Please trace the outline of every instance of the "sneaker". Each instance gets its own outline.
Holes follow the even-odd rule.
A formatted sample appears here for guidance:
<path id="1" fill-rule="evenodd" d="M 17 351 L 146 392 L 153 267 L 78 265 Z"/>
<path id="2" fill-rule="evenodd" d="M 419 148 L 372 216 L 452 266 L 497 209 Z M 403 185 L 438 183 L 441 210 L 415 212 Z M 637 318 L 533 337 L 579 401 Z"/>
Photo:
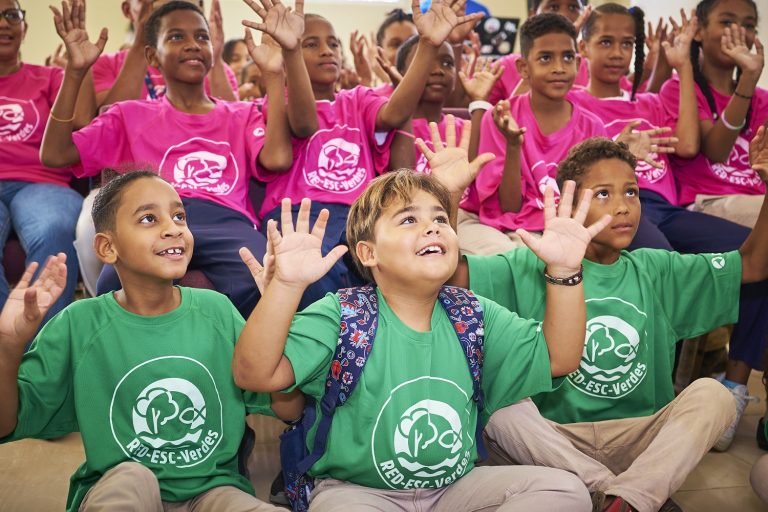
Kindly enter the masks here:
<path id="1" fill-rule="evenodd" d="M 768 436 L 766 436 L 765 425 L 765 417 L 759 419 L 757 428 L 756 433 L 756 439 L 758 447 L 763 450 L 768 451 Z"/>
<path id="2" fill-rule="evenodd" d="M 660 507 L 659 512 L 683 512 L 682 508 L 670 498 Z"/>
<path id="3" fill-rule="evenodd" d="M 277 505 L 285 505 L 290 506 L 289 500 L 285 491 L 285 484 L 283 474 L 281 470 L 274 480 L 271 485 L 270 492 L 270 501 Z"/>
<path id="4" fill-rule="evenodd" d="M 636 512 L 637 509 L 634 508 L 620 496 L 617 496 L 611 503 L 610 505 L 604 508 L 604 512 Z"/>
<path id="5" fill-rule="evenodd" d="M 739 385 L 730 389 L 734 397 L 736 404 L 736 416 L 733 422 L 717 441 L 713 447 L 715 451 L 723 452 L 728 449 L 733 441 L 738 426 L 748 402 L 759 401 L 759 398 L 749 395 L 748 390 L 746 385 Z"/>

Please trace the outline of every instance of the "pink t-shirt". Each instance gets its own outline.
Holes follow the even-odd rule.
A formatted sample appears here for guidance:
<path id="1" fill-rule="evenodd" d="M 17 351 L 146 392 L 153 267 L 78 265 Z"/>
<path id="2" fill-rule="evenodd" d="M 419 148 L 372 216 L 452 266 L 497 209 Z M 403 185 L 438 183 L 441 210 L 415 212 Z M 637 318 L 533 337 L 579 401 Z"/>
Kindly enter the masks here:
<path id="1" fill-rule="evenodd" d="M 429 149 L 434 150 L 434 146 L 432 142 L 428 121 L 424 118 L 414 118 L 412 121 L 412 126 L 414 137 L 423 139 Z M 415 171 L 422 173 L 430 173 L 431 169 L 426 158 L 420 150 L 416 147 Z M 442 140 L 445 141 L 446 126 L 445 115 L 441 115 L 440 120 L 437 125 Z M 465 121 L 463 118 L 455 118 L 455 124 L 457 129 L 456 140 L 459 141 L 461 136 Z"/>
<path id="2" fill-rule="evenodd" d="M 629 100 L 630 94 L 625 92 L 621 97 L 603 98 L 597 98 L 584 89 L 572 91 L 571 97 L 574 102 L 584 109 L 594 114 L 602 120 L 609 137 L 616 139 L 625 126 L 630 122 L 637 121 L 641 123 L 635 130 L 647 130 L 661 127 L 674 126 L 674 121 L 669 115 L 658 95 L 650 93 L 639 93 L 633 102 Z M 650 190 L 659 194 L 672 204 L 677 204 L 677 195 L 675 182 L 667 155 L 662 153 L 651 155 L 664 164 L 663 168 L 658 169 L 640 160 L 635 170 L 640 188 Z"/>
<path id="3" fill-rule="evenodd" d="M 395 89 L 393 85 L 388 83 L 385 83 L 373 89 L 375 93 L 381 96 L 388 98 L 392 95 Z"/>
<path id="4" fill-rule="evenodd" d="M 469 188 L 461 203 L 463 209 L 477 213 L 482 223 L 504 231 L 510 231 L 520 228 L 541 232 L 544 228 L 543 200 L 546 186 L 550 186 L 560 195 L 555 181 L 559 162 L 564 159 L 571 147 L 591 136 L 607 136 L 603 121 L 571 101 L 573 108 L 571 119 L 563 128 L 549 135 L 541 134 L 530 103 L 530 93 L 510 98 L 510 112 L 520 127 L 527 127 L 521 152 L 521 184 L 523 199 L 520 212 L 502 212 L 498 194 L 504 167 L 506 140 L 496 127 L 492 117 L 492 111 L 487 111 L 482 120 L 479 153 L 490 152 L 496 155 L 495 159 L 484 166 L 473 184 Z"/>
<path id="5" fill-rule="evenodd" d="M 199 198 L 211 201 L 242 213 L 255 223 L 256 219 L 248 197 L 249 179 L 256 174 L 257 158 L 264 143 L 266 125 L 258 103 L 215 101 L 215 107 L 210 113 L 202 115 L 187 114 L 176 110 L 164 96 L 160 101 L 132 100 L 116 103 L 87 126 L 72 135 L 80 155 L 83 176 L 94 176 L 106 168 L 119 168 L 128 165 L 147 165 L 159 170 L 160 176 L 174 186 L 181 197 Z"/>
<path id="6" fill-rule="evenodd" d="M 114 53 L 106 54 L 102 54 L 97 60 L 92 68 L 95 91 L 98 93 L 110 89 L 114 84 L 125 62 L 129 50 L 123 50 Z M 165 91 L 165 81 L 160 71 L 154 67 L 148 66 L 147 71 L 150 81 L 155 92 L 156 98 L 163 96 Z M 224 69 L 236 98 L 238 97 L 238 84 L 236 76 L 229 66 L 225 62 Z M 148 90 L 146 80 L 143 78 L 141 97 L 145 99 L 152 99 Z M 208 95 L 211 95 L 210 85 L 208 76 L 205 79 L 205 90 Z"/>
<path id="7" fill-rule="evenodd" d="M 52 169 L 43 166 L 38 155 L 49 114 L 63 80 L 63 72 L 60 68 L 23 64 L 19 70 L 6 76 L 0 76 L 0 165 L 0 180 L 8 180 L 55 184 L 67 187 L 73 175 L 73 167 Z"/>
<path id="8" fill-rule="evenodd" d="M 513 53 L 500 58 L 499 61 L 505 67 L 502 75 L 496 82 L 489 95 L 488 101 L 494 105 L 499 101 L 510 97 L 520 82 L 521 77 L 517 70 L 516 62 L 520 59 L 521 55 L 517 53 Z M 589 82 L 589 66 L 587 58 L 582 58 L 580 64 L 573 86 L 586 86 Z"/>
<path id="9" fill-rule="evenodd" d="M 391 135 L 375 133 L 375 124 L 378 111 L 388 100 L 368 88 L 359 86 L 355 88 L 338 92 L 334 101 L 317 100 L 318 130 L 308 139 L 293 139 L 293 165 L 287 173 L 271 173 L 262 169 L 258 170 L 258 177 L 266 183 L 265 198 L 259 213 L 260 219 L 280 204 L 281 199 L 288 197 L 295 205 L 305 197 L 318 202 L 351 205 L 364 190 L 368 182 L 378 174 L 387 170 Z"/>
<path id="10" fill-rule="evenodd" d="M 765 193 L 765 186 L 757 172 L 752 169 L 749 163 L 749 142 L 754 136 L 758 128 L 768 120 L 768 90 L 757 87 L 751 105 L 750 122 L 746 129 L 741 131 L 735 142 L 727 161 L 723 163 L 714 163 L 701 153 L 693 159 L 685 159 L 674 157 L 670 159 L 678 187 L 679 202 L 684 205 L 694 202 L 697 195 L 756 195 Z M 663 85 L 659 94 L 669 112 L 676 116 L 679 93 L 679 80 L 676 75 Z M 704 96 L 697 84 L 696 89 L 699 118 L 713 121 L 713 114 Z M 710 87 L 719 114 L 721 114 L 730 100 L 730 96 L 724 95 Z"/>

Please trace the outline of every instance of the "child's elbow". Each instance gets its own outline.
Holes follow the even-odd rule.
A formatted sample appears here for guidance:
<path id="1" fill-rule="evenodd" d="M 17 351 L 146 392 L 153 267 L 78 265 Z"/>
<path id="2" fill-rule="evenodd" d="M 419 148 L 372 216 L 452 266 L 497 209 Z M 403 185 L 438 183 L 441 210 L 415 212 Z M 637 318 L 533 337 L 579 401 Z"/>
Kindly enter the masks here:
<path id="1" fill-rule="evenodd" d="M 42 164 L 46 167 L 51 168 L 61 168 L 67 165 L 61 159 L 56 157 L 54 152 L 45 150 L 44 147 L 41 147 L 40 154 L 40 160 Z"/>
<path id="2" fill-rule="evenodd" d="M 675 148 L 675 155 L 681 158 L 686 159 L 692 159 L 696 157 L 700 152 L 700 147 L 698 143 L 689 141 L 685 141 L 681 140 Z"/>
<path id="3" fill-rule="evenodd" d="M 0 438 L 4 438 L 11 434 L 15 431 L 17 422 L 15 416 L 12 417 L 0 422 Z"/>
<path id="4" fill-rule="evenodd" d="M 273 150 L 271 151 L 262 151 L 259 156 L 259 164 L 268 171 L 274 173 L 282 173 L 286 172 L 291 168 L 293 161 L 292 150 Z"/>
<path id="5" fill-rule="evenodd" d="M 291 127 L 291 131 L 294 137 L 301 139 L 305 139 L 308 138 L 316 133 L 319 127 L 316 119 L 312 120 L 308 119 L 303 119 L 302 121 Z"/>
<path id="6" fill-rule="evenodd" d="M 578 358 L 572 358 L 572 361 L 566 361 L 554 359 L 551 359 L 550 363 L 551 375 L 554 377 L 559 377 L 567 375 L 577 370 L 579 367 L 581 356 L 580 354 Z"/>

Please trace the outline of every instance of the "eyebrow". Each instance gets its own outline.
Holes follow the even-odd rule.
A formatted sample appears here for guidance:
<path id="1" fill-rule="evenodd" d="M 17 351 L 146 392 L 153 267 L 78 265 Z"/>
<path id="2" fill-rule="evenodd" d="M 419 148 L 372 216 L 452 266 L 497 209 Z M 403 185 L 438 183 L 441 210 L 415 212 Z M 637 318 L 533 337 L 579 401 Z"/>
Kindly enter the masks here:
<path id="1" fill-rule="evenodd" d="M 412 205 L 404 207 L 399 210 L 392 215 L 393 218 L 404 213 L 412 212 L 418 209 L 418 208 Z M 446 209 L 441 206 L 437 205 L 432 207 L 432 212 L 441 212 L 446 213 Z"/>
<path id="2" fill-rule="evenodd" d="M 156 210 L 159 206 L 154 203 L 147 203 L 149 204 L 144 204 L 137 207 L 133 214 L 134 215 L 142 212 Z M 171 204 L 172 209 L 179 208 L 184 208 L 183 202 L 178 201 L 173 201 Z"/>
<path id="3" fill-rule="evenodd" d="M 723 12 L 718 15 L 721 17 L 733 17 L 738 18 L 738 14 L 737 13 L 729 12 Z M 756 17 L 752 15 L 747 15 L 749 16 L 745 16 L 745 19 L 754 20 L 756 20 Z"/>

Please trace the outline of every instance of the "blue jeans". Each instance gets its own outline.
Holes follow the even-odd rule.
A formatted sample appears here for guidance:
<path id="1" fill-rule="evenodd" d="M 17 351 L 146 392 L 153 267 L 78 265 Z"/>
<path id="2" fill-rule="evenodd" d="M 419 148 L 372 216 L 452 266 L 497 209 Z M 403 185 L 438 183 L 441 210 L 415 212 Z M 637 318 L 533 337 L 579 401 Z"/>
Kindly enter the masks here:
<path id="1" fill-rule="evenodd" d="M 80 194 L 70 188 L 56 185 L 16 181 L 0 181 L 0 241 L 4 247 L 11 230 L 15 232 L 26 254 L 26 266 L 35 261 L 42 267 L 48 256 L 61 252 L 67 255 L 67 285 L 61 297 L 50 309 L 44 320 L 48 320 L 72 301 L 78 277 L 78 263 L 74 247 L 75 229 L 83 198 Z M 2 253 L 0 250 L 0 307 L 5 304 L 9 293 L 9 287 L 2 264 Z"/>

